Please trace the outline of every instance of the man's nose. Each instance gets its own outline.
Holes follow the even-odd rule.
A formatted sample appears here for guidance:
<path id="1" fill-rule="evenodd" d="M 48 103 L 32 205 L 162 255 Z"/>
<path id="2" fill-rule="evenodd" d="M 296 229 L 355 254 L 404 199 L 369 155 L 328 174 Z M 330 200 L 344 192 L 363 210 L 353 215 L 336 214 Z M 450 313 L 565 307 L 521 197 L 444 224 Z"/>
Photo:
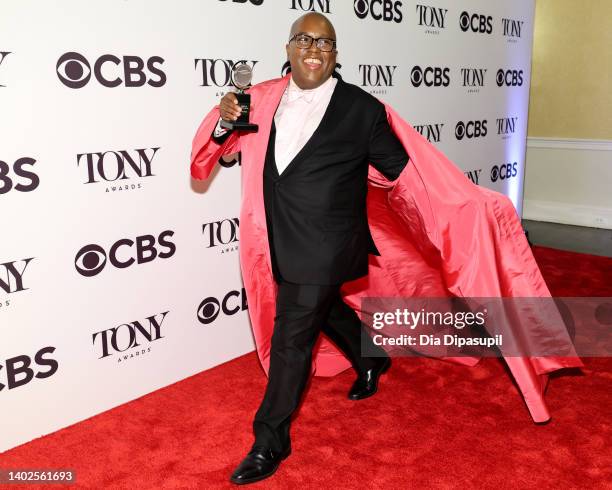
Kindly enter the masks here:
<path id="1" fill-rule="evenodd" d="M 312 44 L 311 45 L 307 50 L 307 52 L 311 52 L 311 51 L 320 53 L 321 52 L 322 52 L 318 46 L 317 45 L 317 41 L 313 40 Z"/>

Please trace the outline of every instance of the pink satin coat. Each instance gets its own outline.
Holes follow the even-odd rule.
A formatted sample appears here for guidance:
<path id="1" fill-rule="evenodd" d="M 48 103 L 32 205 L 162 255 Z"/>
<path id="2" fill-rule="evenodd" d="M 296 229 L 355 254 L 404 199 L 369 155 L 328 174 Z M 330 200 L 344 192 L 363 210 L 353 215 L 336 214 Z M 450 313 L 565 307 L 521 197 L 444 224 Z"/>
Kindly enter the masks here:
<path id="1" fill-rule="evenodd" d="M 524 235 L 517 213 L 510 199 L 499 193 L 473 184 L 455 165 L 387 105 L 388 121 L 410 156 L 410 161 L 396 181 L 390 182 L 371 166 L 369 172 L 368 209 L 369 226 L 381 256 L 370 256 L 368 276 L 342 285 L 344 300 L 359 313 L 360 298 L 364 296 L 399 297 L 550 297 L 549 292 Z M 201 123 L 194 138 L 191 157 L 191 175 L 196 179 L 206 179 L 221 156 L 242 151 L 242 199 L 240 217 L 240 256 L 242 276 L 248 299 L 250 317 L 259 359 L 267 373 L 275 310 L 276 285 L 272 276 L 263 198 L 263 165 L 273 117 L 289 80 L 290 75 L 261 83 L 250 88 L 252 100 L 251 122 L 259 124 L 259 132 L 230 136 L 221 146 L 212 141 L 211 134 L 219 118 L 218 107 L 213 108 Z M 506 362 L 520 389 L 533 420 L 544 423 L 550 416 L 543 397 L 548 378 L 547 373 L 566 367 L 580 367 L 583 363 L 575 356 L 562 357 L 505 357 Z M 332 376 L 350 367 L 348 360 L 326 339 L 322 338 L 313 357 L 313 373 L 322 376 Z M 479 361 L 474 358 L 458 358 L 452 360 L 471 365 Z"/>

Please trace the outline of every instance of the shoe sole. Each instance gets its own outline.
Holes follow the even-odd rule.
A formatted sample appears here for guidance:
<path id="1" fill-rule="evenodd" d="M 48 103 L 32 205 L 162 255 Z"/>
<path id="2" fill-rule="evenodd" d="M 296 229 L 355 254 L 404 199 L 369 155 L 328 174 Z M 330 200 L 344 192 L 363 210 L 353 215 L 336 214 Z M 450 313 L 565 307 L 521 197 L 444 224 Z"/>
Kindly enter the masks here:
<path id="1" fill-rule="evenodd" d="M 265 479 L 270 477 L 274 475 L 280 465 L 277 465 L 275 469 L 273 471 L 268 474 L 261 476 L 250 478 L 252 479 L 235 480 L 231 478 L 230 479 L 231 482 L 237 485 L 243 485 L 257 482 Z"/>
<path id="2" fill-rule="evenodd" d="M 254 477 L 249 479 L 237 480 L 230 478 L 230 482 L 239 485 L 243 485 L 257 482 L 268 478 L 274 475 L 280 465 L 280 461 L 279 464 L 269 473 L 265 475 Z M 291 449 L 286 454 L 281 457 L 281 461 L 285 460 L 291 453 Z"/>

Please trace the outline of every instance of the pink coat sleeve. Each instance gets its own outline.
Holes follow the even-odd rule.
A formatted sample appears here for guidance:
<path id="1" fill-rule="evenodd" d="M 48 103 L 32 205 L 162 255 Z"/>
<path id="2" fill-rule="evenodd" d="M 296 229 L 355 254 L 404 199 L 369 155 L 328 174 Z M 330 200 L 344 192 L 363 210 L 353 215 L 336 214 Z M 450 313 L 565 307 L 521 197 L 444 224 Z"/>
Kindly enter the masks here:
<path id="1" fill-rule="evenodd" d="M 236 131 L 227 138 L 223 144 L 217 144 L 212 137 L 212 133 L 220 117 L 218 106 L 215 106 L 204 119 L 200 125 L 193 140 L 191 156 L 191 174 L 194 179 L 202 180 L 207 179 L 221 156 L 235 153 L 240 151 L 240 138 Z"/>

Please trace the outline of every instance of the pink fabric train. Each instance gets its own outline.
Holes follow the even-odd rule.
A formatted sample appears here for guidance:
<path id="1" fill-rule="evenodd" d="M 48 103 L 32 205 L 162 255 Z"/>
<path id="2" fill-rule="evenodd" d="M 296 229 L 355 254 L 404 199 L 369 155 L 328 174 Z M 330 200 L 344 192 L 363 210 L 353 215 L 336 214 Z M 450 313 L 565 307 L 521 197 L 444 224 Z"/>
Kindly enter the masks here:
<path id="1" fill-rule="evenodd" d="M 542 277 L 525 237 L 513 204 L 505 195 L 472 184 L 455 165 L 386 105 L 389 122 L 410 155 L 410 162 L 397 180 L 391 183 L 371 166 L 369 173 L 368 214 L 371 231 L 381 256 L 370 256 L 369 276 L 345 284 L 342 289 L 345 301 L 359 313 L 360 298 L 364 296 L 408 297 L 549 297 L 550 293 Z M 206 179 L 222 155 L 242 151 L 242 201 L 240 217 L 240 255 L 243 280 L 247 293 L 251 321 L 258 354 L 263 367 L 267 373 L 275 307 L 276 284 L 272 276 L 263 199 L 263 164 L 273 117 L 291 74 L 282 78 L 268 81 L 251 87 L 252 105 L 251 122 L 259 124 L 259 132 L 230 136 L 222 146 L 210 139 L 220 114 L 216 106 L 204 119 L 194 138 L 191 157 L 191 174 L 196 179 Z M 519 387 L 534 422 L 544 422 L 550 418 L 543 396 L 550 372 L 566 367 L 581 367 L 581 361 L 575 355 L 564 357 L 506 357 L 506 362 Z M 313 360 L 314 374 L 324 376 L 332 376 L 350 367 L 348 360 L 326 339 L 322 339 Z M 458 361 L 473 365 L 479 359 L 463 358 Z"/>

